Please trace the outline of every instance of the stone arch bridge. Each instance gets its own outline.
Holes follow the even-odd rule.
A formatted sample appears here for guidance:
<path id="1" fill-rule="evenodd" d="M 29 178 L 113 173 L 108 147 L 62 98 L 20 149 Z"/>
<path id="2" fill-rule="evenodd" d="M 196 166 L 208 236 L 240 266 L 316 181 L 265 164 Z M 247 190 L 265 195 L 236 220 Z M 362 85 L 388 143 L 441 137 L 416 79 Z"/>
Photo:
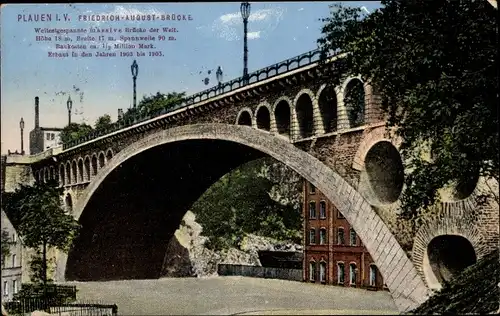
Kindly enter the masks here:
<path id="1" fill-rule="evenodd" d="M 424 226 L 407 246 L 395 229 L 391 219 L 397 210 L 403 186 L 404 168 L 398 151 L 399 141 L 388 134 L 376 94 L 371 85 L 355 77 L 346 79 L 341 86 L 333 86 L 324 80 L 313 51 L 252 73 L 249 85 L 244 85 L 237 79 L 192 96 L 183 106 L 170 112 L 122 126 L 106 134 L 93 136 L 61 148 L 50 149 L 40 154 L 27 157 L 7 157 L 6 172 L 12 179 L 23 165 L 36 181 L 58 180 L 64 191 L 64 205 L 83 225 L 82 231 L 69 255 L 58 254 L 56 280 L 96 280 L 126 278 L 155 278 L 159 276 L 167 243 L 177 228 L 183 215 L 202 193 L 223 175 L 243 163 L 266 155 L 274 157 L 294 170 L 324 193 L 344 215 L 354 228 L 375 261 L 399 309 L 405 311 L 422 303 L 441 282 L 470 262 L 485 254 L 498 238 L 498 208 L 467 217 L 476 206 L 473 198 L 477 190 L 476 183 L 465 187 L 461 196 L 452 196 L 437 209 L 443 209 L 435 221 Z M 427 249 L 437 239 L 442 241 L 437 249 L 462 245 L 469 250 L 467 259 L 455 263 L 440 261 L 440 252 Z M 465 216 L 454 218 L 452 225 L 447 219 L 457 212 Z M 493 230 L 496 215 L 496 235 L 485 233 Z"/>

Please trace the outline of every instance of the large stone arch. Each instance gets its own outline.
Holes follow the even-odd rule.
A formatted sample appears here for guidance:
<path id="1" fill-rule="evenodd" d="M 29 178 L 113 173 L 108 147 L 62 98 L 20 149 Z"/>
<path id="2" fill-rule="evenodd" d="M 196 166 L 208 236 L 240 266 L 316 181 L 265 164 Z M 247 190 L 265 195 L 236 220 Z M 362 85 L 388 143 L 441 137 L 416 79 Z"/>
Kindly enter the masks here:
<path id="1" fill-rule="evenodd" d="M 416 271 L 412 263 L 385 224 L 360 194 L 333 170 L 309 154 L 295 147 L 284 139 L 272 136 L 267 133 L 245 126 L 218 124 L 193 124 L 159 131 L 144 138 L 118 152 L 112 160 L 102 168 L 95 178 L 83 192 L 74 207 L 74 216 L 78 220 L 94 193 L 110 173 L 127 160 L 147 150 L 161 145 L 191 140 L 220 140 L 240 144 L 264 153 L 282 162 L 297 172 L 320 190 L 333 202 L 355 229 L 376 263 L 399 309 L 405 311 L 414 308 L 427 299 L 428 291 L 423 281 Z M 65 275 L 67 256 L 62 254 L 58 265 L 59 269 L 58 276 Z"/>
<path id="2" fill-rule="evenodd" d="M 453 250 L 458 254 L 462 251 L 466 251 L 469 246 L 474 250 L 474 259 L 478 260 L 488 253 L 487 245 L 483 243 L 484 237 L 475 224 L 476 221 L 472 215 L 471 208 L 476 207 L 467 203 L 457 202 L 443 202 L 435 206 L 436 216 L 432 216 L 432 220 L 422 225 L 417 232 L 414 241 L 412 253 L 412 259 L 418 273 L 423 277 L 424 281 L 429 288 L 433 290 L 438 290 L 442 288 L 441 278 L 432 267 L 433 263 L 429 255 L 429 245 L 438 238 L 450 238 L 457 239 L 458 236 L 468 241 L 470 245 Z"/>

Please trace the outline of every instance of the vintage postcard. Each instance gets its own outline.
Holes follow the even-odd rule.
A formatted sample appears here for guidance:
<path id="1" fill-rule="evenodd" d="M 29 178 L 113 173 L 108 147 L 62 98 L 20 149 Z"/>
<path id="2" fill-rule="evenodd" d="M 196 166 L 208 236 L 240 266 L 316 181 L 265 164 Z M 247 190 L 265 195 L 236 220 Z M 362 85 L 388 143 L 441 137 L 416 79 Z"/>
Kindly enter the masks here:
<path id="1" fill-rule="evenodd" d="M 408 1 L 363 1 L 355 2 L 290 2 L 9 4 L 1 6 L 1 134 L 2 252 L 1 289 L 2 315 L 55 314 L 61 315 L 276 314 L 391 314 L 403 312 L 428 313 L 492 313 L 498 310 L 499 236 L 498 175 L 498 132 L 494 114 L 496 57 L 492 55 L 496 1 Z M 485 124 L 477 124 L 480 112 Z"/>

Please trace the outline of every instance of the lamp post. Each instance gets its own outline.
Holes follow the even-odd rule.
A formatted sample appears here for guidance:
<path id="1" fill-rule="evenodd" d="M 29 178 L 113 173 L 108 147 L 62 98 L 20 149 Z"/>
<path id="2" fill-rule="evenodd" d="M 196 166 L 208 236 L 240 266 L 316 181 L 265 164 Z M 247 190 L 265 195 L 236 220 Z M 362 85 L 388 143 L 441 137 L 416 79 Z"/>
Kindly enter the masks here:
<path id="1" fill-rule="evenodd" d="M 243 72 L 244 84 L 248 84 L 248 66 L 247 68 L 248 58 L 247 37 L 248 29 L 247 31 L 248 19 L 250 15 L 250 3 L 248 2 L 242 2 L 240 6 L 240 10 L 242 18 L 243 18 L 244 30 L 244 67 Z"/>
<path id="2" fill-rule="evenodd" d="M 23 132 L 25 125 L 23 118 L 21 117 L 20 123 L 19 127 L 20 125 L 21 141 L 21 155 L 24 155 L 24 147 L 23 136 Z"/>
<path id="3" fill-rule="evenodd" d="M 138 73 L 138 65 L 136 61 L 137 60 L 134 60 L 131 66 L 131 71 L 133 79 L 133 108 L 137 107 L 136 106 L 136 81 Z"/>
<path id="4" fill-rule="evenodd" d="M 71 115 L 72 105 L 73 103 L 70 96 L 69 95 L 67 102 L 68 118 L 68 125 L 72 124 L 71 123 Z"/>
<path id="5" fill-rule="evenodd" d="M 220 90 L 221 83 L 223 79 L 223 74 L 222 70 L 220 66 L 218 66 L 218 68 L 216 72 L 216 78 L 218 82 L 218 86 Z"/>

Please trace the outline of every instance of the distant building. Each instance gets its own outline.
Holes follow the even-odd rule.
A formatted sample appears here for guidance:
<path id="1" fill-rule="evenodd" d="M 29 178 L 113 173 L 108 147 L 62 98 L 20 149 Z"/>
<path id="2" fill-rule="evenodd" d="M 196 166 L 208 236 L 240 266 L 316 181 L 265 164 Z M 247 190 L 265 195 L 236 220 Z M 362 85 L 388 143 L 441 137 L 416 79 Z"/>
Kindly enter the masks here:
<path id="1" fill-rule="evenodd" d="M 63 128 L 47 127 L 40 127 L 39 122 L 39 98 L 35 96 L 35 127 L 30 133 L 30 153 L 31 155 L 39 153 L 51 148 L 59 146 L 61 142 L 60 135 Z"/>
<path id="2" fill-rule="evenodd" d="M 354 230 L 344 217 L 328 199 L 311 184 L 304 180 L 303 188 L 304 192 L 303 212 L 304 224 L 304 246 L 303 277 L 304 281 L 318 283 L 351 287 L 360 287 L 380 290 L 384 288 L 384 281 L 373 260 Z"/>
<path id="3" fill-rule="evenodd" d="M 22 276 L 22 259 L 23 247 L 12 224 L 3 210 L 1 210 L 1 230 L 7 232 L 9 239 L 9 255 L 4 257 L 2 253 L 1 264 L 1 297 L 2 301 L 8 301 L 12 300 L 14 294 L 18 292 L 21 288 Z"/>

